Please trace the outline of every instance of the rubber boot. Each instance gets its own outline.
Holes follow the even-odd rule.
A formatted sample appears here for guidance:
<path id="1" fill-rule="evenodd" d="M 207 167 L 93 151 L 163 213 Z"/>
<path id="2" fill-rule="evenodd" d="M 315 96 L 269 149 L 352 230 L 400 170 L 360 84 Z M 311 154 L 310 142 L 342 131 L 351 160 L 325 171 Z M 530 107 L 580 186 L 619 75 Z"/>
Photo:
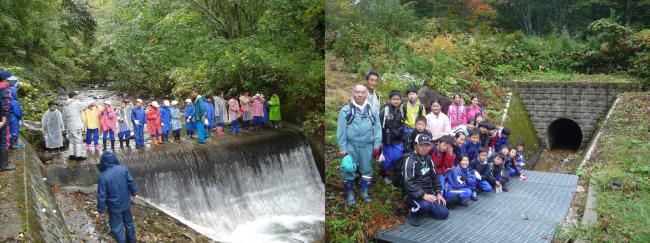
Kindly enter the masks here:
<path id="1" fill-rule="evenodd" d="M 89 144 L 87 143 L 85 144 L 84 145 L 84 150 L 88 151 L 89 149 Z"/>
<path id="2" fill-rule="evenodd" d="M 217 134 L 218 136 L 222 136 L 223 134 L 223 128 L 222 127 L 218 127 L 217 130 Z"/>
<path id="3" fill-rule="evenodd" d="M 356 203 L 354 192 L 354 181 L 345 181 L 344 183 L 344 187 L 347 194 L 347 198 L 346 198 L 348 205 L 355 205 Z"/>
<path id="4" fill-rule="evenodd" d="M 16 169 L 16 166 L 9 164 L 8 157 L 8 151 L 4 150 L 1 150 L 0 153 L 0 170 L 3 171 L 12 171 Z"/>
<path id="5" fill-rule="evenodd" d="M 124 148 L 123 145 L 124 141 L 121 137 L 119 140 L 121 150 L 122 149 Z"/>
<path id="6" fill-rule="evenodd" d="M 101 151 L 105 151 L 107 148 L 107 141 L 108 140 L 104 139 L 102 141 L 103 146 L 103 150 Z"/>
<path id="7" fill-rule="evenodd" d="M 115 140 L 111 140 L 110 143 L 111 141 L 111 151 L 115 151 Z"/>
<path id="8" fill-rule="evenodd" d="M 360 187 L 361 189 L 361 195 L 363 199 L 367 202 L 369 202 L 373 199 L 369 196 L 368 191 L 371 183 L 371 179 L 364 179 L 366 178 L 362 179 Z"/>
<path id="9" fill-rule="evenodd" d="M 99 151 L 100 149 L 100 147 L 97 143 L 95 146 L 95 151 Z"/>
<path id="10" fill-rule="evenodd" d="M 126 146 L 126 147 L 130 149 L 131 148 L 130 145 L 130 140 L 128 137 L 126 140 L 125 138 Z"/>

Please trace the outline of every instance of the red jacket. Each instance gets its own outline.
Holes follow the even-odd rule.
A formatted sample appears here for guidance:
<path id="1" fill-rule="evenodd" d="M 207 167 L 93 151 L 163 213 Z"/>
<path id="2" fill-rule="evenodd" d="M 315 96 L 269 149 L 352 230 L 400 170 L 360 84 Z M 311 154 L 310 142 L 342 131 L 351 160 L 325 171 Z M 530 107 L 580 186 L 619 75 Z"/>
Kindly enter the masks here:
<path id="1" fill-rule="evenodd" d="M 159 135 L 163 133 L 162 132 L 160 116 L 160 111 L 159 109 L 152 106 L 150 106 L 146 113 L 146 124 L 149 134 L 154 135 L 156 134 L 156 131 Z"/>
<path id="2" fill-rule="evenodd" d="M 434 145 L 431 151 L 431 156 L 435 166 L 436 172 L 438 174 L 444 174 L 446 169 L 453 168 L 454 164 L 455 154 L 451 151 L 447 150 L 447 152 L 442 153 L 438 151 L 438 146 Z"/>

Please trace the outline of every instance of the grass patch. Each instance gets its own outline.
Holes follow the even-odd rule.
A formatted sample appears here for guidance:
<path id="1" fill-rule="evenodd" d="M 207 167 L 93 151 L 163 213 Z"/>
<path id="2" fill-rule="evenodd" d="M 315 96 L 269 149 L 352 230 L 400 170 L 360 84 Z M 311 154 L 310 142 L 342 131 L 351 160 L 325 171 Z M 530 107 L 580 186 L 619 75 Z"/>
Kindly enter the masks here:
<path id="1" fill-rule="evenodd" d="M 569 225 L 558 232 L 558 238 L 562 240 L 582 238 L 592 241 L 637 242 L 650 242 L 650 136 L 650 125 L 645 121 L 650 115 L 650 93 L 631 93 L 622 95 L 620 101 L 606 125 L 602 129 L 602 133 L 593 156 L 583 168 L 585 175 L 589 176 L 596 189 L 598 221 L 596 226 L 588 227 L 580 225 Z M 611 182 L 618 179 L 620 186 L 613 186 Z"/>
<path id="2" fill-rule="evenodd" d="M 520 75 L 514 76 L 509 79 L 514 82 L 559 82 L 563 83 L 576 82 L 603 83 L 643 83 L 642 79 L 637 78 L 622 74 L 591 74 L 569 73 L 563 72 L 550 71 L 546 72 L 539 72 L 523 73 Z"/>
<path id="3" fill-rule="evenodd" d="M 510 128 L 511 131 L 510 144 L 515 145 L 521 138 L 525 143 L 526 158 L 529 158 L 539 145 L 539 141 L 536 135 L 536 133 L 531 120 L 525 108 L 523 103 L 517 94 L 513 93 L 511 97 L 510 104 L 506 119 L 503 125 Z"/>

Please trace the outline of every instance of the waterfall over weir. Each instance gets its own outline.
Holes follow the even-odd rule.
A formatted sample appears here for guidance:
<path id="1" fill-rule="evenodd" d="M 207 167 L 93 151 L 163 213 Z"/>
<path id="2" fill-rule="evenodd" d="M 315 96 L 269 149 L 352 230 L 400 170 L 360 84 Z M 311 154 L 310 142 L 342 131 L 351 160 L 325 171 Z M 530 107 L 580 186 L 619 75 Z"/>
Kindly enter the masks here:
<path id="1" fill-rule="evenodd" d="M 201 146 L 191 143 L 182 143 L 175 147 L 164 149 L 153 148 L 147 151 L 121 154 L 120 158 L 136 178 L 142 197 L 148 202 L 182 221 L 198 231 L 218 241 L 233 242 L 301 242 L 324 241 L 324 186 L 319 175 L 311 150 L 303 135 L 294 131 L 278 131 L 268 135 L 231 137 L 237 142 L 214 143 Z"/>

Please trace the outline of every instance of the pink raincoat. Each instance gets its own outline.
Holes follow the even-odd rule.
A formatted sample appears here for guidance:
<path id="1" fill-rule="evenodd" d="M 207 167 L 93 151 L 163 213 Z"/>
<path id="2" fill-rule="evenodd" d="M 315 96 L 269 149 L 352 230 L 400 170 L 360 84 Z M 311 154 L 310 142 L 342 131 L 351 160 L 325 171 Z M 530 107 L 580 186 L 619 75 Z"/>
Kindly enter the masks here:
<path id="1" fill-rule="evenodd" d="M 466 118 L 468 122 L 475 118 L 477 114 L 484 114 L 482 109 L 478 106 L 471 105 L 468 109 L 467 107 L 466 115 L 467 113 L 467 118 Z"/>
<path id="2" fill-rule="evenodd" d="M 116 114 L 114 109 L 113 106 L 105 106 L 103 110 L 100 113 L 101 132 L 106 132 L 110 130 L 114 132 L 116 131 L 116 123 L 117 125 L 116 118 Z"/>
<path id="3" fill-rule="evenodd" d="M 228 101 L 229 110 L 228 108 L 228 114 L 231 122 L 232 121 L 239 119 L 240 115 L 240 108 L 238 100 L 234 98 L 233 98 Z"/>
<path id="4" fill-rule="evenodd" d="M 452 103 L 449 107 L 447 115 L 448 116 L 450 120 L 450 124 L 452 129 L 459 125 L 466 125 L 467 123 L 467 116 L 465 107 L 463 105 L 459 105 L 454 103 Z"/>
<path id="5" fill-rule="evenodd" d="M 260 97 L 255 97 L 257 98 L 252 99 L 251 104 L 252 102 L 252 115 L 255 117 L 263 117 L 264 115 L 264 98 Z"/>

